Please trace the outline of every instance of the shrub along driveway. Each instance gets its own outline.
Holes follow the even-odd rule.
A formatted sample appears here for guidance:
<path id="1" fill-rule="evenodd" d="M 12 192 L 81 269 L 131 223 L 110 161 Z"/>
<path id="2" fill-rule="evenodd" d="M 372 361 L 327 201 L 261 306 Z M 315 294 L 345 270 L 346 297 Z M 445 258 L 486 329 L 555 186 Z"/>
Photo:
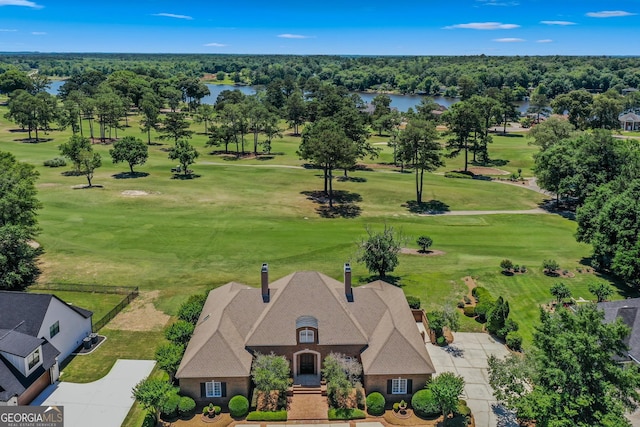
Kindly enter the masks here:
<path id="1" fill-rule="evenodd" d="M 464 397 L 475 418 L 475 426 L 480 427 L 493 427 L 498 426 L 505 427 L 518 426 L 511 416 L 496 402 L 489 384 L 487 358 L 492 354 L 500 358 L 505 356 L 509 353 L 505 346 L 493 339 L 490 335 L 482 333 L 454 333 L 454 343 L 446 347 L 439 347 L 427 342 L 426 346 L 435 368 L 437 374 L 448 371 L 464 377 L 465 382 Z"/>
<path id="2" fill-rule="evenodd" d="M 110 372 L 101 379 L 90 383 L 82 384 L 59 382 L 48 387 L 30 405 L 63 406 L 64 410 L 65 425 L 70 426 L 114 427 L 121 425 L 134 402 L 132 395 L 132 389 L 139 381 L 148 376 L 155 365 L 155 361 L 143 360 L 117 360 Z"/>

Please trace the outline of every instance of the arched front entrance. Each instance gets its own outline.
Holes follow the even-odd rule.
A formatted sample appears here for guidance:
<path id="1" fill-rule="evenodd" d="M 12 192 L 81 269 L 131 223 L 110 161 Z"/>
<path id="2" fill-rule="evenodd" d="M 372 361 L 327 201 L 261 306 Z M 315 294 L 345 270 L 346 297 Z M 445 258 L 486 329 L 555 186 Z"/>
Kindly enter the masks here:
<path id="1" fill-rule="evenodd" d="M 297 383 L 302 382 L 303 378 L 307 382 L 311 381 L 315 383 L 320 381 L 321 363 L 321 357 L 320 353 L 312 350 L 302 350 L 293 354 L 293 365 L 294 381 Z M 297 381 L 299 379 L 302 381 Z"/>

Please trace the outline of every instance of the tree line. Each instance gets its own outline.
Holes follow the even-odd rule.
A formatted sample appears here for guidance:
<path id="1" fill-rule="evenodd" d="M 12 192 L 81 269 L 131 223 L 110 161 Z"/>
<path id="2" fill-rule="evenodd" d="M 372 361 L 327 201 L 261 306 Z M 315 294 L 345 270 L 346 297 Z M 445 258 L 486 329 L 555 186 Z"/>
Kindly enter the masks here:
<path id="1" fill-rule="evenodd" d="M 542 84 L 548 88 L 551 97 L 574 90 L 584 89 L 593 92 L 604 92 L 612 88 L 619 92 L 628 87 L 637 88 L 640 84 L 640 57 L 515 56 L 499 57 L 481 55 L 475 56 L 337 56 L 186 54 L 44 54 L 29 53 L 25 54 L 5 54 L 0 61 L 0 73 L 12 68 L 24 71 L 38 70 L 42 74 L 50 76 L 72 76 L 93 70 L 106 74 L 126 70 L 159 78 L 183 74 L 193 77 L 222 73 L 224 78 L 239 84 L 267 85 L 275 80 L 294 81 L 301 87 L 311 78 L 343 86 L 352 91 L 374 90 L 413 93 L 457 95 L 461 87 L 471 84 L 478 95 L 491 87 L 516 89 L 520 97 L 525 96 L 528 90 Z"/>

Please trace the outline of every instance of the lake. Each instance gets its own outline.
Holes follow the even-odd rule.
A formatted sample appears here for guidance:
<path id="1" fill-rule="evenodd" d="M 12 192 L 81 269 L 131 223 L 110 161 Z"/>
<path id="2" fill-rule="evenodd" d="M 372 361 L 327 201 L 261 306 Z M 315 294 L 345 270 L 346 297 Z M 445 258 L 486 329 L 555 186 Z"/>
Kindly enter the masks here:
<path id="1" fill-rule="evenodd" d="M 202 102 L 206 104 L 215 104 L 217 98 L 220 93 L 225 90 L 239 90 L 246 95 L 251 95 L 256 93 L 256 88 L 251 86 L 241 86 L 223 85 L 205 84 L 209 88 L 210 94 L 202 99 Z M 397 108 L 400 112 L 405 112 L 411 107 L 415 109 L 416 105 L 420 104 L 421 100 L 424 96 L 416 95 L 405 95 L 389 94 L 391 101 L 391 106 Z M 456 98 L 450 98 L 437 96 L 432 99 L 438 103 L 448 108 L 460 99 Z M 48 92 L 52 94 L 56 95 L 64 81 L 52 81 Z M 373 93 L 366 93 L 356 92 L 366 103 L 370 103 L 377 94 Z M 529 107 L 528 101 L 515 102 L 520 112 L 525 112 Z"/>

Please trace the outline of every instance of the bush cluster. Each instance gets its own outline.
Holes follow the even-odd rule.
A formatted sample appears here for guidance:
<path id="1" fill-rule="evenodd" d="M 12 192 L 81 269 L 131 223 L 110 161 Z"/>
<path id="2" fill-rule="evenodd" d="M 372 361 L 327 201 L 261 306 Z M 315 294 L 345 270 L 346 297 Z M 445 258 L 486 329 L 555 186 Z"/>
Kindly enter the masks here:
<path id="1" fill-rule="evenodd" d="M 408 295 L 407 294 L 406 298 L 409 305 L 411 309 L 420 309 L 421 305 L 421 301 L 419 297 Z"/>
<path id="2" fill-rule="evenodd" d="M 426 418 L 438 416 L 440 413 L 440 409 L 435 398 L 430 390 L 426 389 L 422 389 L 414 394 L 411 401 L 411 405 L 414 411 L 417 416 Z"/>
<path id="3" fill-rule="evenodd" d="M 521 335 L 518 331 L 511 331 L 506 334 L 506 343 L 509 348 L 515 351 L 520 351 L 522 348 L 522 343 L 523 339 Z"/>
<path id="4" fill-rule="evenodd" d="M 479 318 L 480 321 L 486 321 L 490 311 L 491 311 L 495 304 L 495 300 L 488 290 L 482 287 L 477 287 L 472 289 L 472 294 L 476 299 L 478 303 L 475 308 L 475 313 Z"/>
<path id="5" fill-rule="evenodd" d="M 371 415 L 376 416 L 382 416 L 385 410 L 385 406 L 386 402 L 384 397 L 381 393 L 377 392 L 373 392 L 368 395 L 366 399 L 367 408 L 367 412 Z"/>
<path id="6" fill-rule="evenodd" d="M 354 408 L 332 408 L 328 410 L 328 420 L 343 420 L 366 419 L 366 413 L 362 410 Z"/>
<path id="7" fill-rule="evenodd" d="M 230 399 L 228 406 L 230 414 L 233 418 L 239 418 L 243 417 L 247 415 L 249 410 L 249 403 L 247 398 L 241 395 L 236 395 Z"/>
<path id="8" fill-rule="evenodd" d="M 66 160 L 62 157 L 55 157 L 55 158 L 43 161 L 44 166 L 55 168 L 55 167 L 59 167 L 66 166 Z"/>
<path id="9" fill-rule="evenodd" d="M 287 421 L 287 410 L 280 410 L 278 411 L 253 411 L 248 414 L 246 418 L 247 421 Z"/>
<path id="10" fill-rule="evenodd" d="M 221 412 L 221 408 L 222 407 L 218 406 L 211 405 L 211 406 L 213 409 L 215 415 L 219 415 Z M 209 412 L 209 406 L 205 406 L 203 409 L 203 414 L 208 414 Z"/>
<path id="11" fill-rule="evenodd" d="M 473 174 L 469 172 L 470 173 L 465 173 L 462 171 L 447 171 L 449 172 L 445 172 L 445 177 L 450 178 L 469 179 L 473 179 Z"/>

